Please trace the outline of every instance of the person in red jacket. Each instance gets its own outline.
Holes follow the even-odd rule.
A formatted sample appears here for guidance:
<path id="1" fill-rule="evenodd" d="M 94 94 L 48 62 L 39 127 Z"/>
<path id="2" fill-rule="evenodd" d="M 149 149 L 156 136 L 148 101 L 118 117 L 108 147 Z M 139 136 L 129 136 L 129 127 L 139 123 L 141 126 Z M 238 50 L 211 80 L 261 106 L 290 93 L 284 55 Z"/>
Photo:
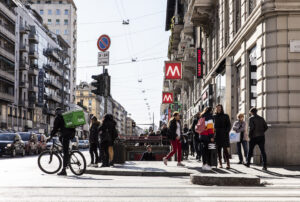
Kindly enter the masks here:
<path id="1" fill-rule="evenodd" d="M 208 144 L 214 142 L 214 125 L 213 112 L 212 107 L 206 107 L 202 113 L 200 115 L 200 120 L 201 118 L 204 122 L 205 120 L 205 128 L 200 134 L 200 141 L 202 142 L 203 146 L 203 154 L 202 152 L 203 160 L 203 164 L 202 169 L 205 170 L 211 170 L 211 164 L 209 156 L 209 153 Z"/>

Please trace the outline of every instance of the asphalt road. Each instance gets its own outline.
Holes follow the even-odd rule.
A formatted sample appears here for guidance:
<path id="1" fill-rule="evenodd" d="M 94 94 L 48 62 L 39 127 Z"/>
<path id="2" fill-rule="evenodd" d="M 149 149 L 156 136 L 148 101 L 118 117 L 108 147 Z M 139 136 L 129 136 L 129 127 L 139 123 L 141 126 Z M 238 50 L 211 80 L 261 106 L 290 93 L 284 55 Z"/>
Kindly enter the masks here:
<path id="1" fill-rule="evenodd" d="M 189 177 L 137 177 L 115 176 L 84 175 L 79 177 L 72 175 L 70 171 L 68 177 L 62 177 L 54 175 L 48 175 L 41 172 L 37 165 L 37 156 L 21 158 L 0 158 L 0 201 L 19 201 L 17 202 L 26 201 L 89 201 L 119 201 L 152 201 L 176 201 L 180 202 L 189 201 L 249 201 L 300 201 L 300 180 L 285 180 L 281 186 L 279 182 L 276 186 L 256 187 L 209 187 L 193 185 L 189 182 Z"/>

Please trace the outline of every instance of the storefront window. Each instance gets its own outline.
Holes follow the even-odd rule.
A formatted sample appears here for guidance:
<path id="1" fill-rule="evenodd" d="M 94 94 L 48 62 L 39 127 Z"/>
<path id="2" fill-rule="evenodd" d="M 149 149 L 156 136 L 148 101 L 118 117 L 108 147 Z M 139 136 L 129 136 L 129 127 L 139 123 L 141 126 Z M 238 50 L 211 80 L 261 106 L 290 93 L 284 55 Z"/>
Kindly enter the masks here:
<path id="1" fill-rule="evenodd" d="M 216 98 L 217 103 L 215 104 L 222 104 L 225 109 L 225 95 L 226 79 L 225 72 L 216 76 L 216 94 L 217 100 Z"/>

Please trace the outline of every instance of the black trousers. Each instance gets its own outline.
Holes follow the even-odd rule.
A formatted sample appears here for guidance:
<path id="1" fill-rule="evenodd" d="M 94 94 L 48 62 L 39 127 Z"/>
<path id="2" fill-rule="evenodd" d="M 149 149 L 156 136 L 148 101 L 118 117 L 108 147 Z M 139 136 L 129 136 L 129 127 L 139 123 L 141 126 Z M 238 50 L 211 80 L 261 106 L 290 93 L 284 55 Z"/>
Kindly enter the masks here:
<path id="1" fill-rule="evenodd" d="M 91 164 L 95 164 L 99 162 L 98 159 L 99 161 L 98 154 L 98 150 L 97 152 L 98 148 L 98 143 L 90 143 L 90 147 L 89 150 L 91 158 Z"/>
<path id="2" fill-rule="evenodd" d="M 267 164 L 267 158 L 265 150 L 265 138 L 264 136 L 260 136 L 260 137 L 251 138 L 249 144 L 249 150 L 247 160 L 247 164 L 250 164 L 252 156 L 253 156 L 253 151 L 256 145 L 258 145 L 261 152 L 261 153 L 263 160 L 263 165 L 266 166 Z"/>
<path id="3" fill-rule="evenodd" d="M 210 143 L 209 137 L 204 135 L 202 135 L 200 139 L 200 143 L 201 143 L 203 147 L 202 148 L 201 154 L 203 159 L 203 164 L 208 164 L 209 166 L 211 165 L 210 152 L 208 148 L 208 144 Z"/>
<path id="4" fill-rule="evenodd" d="M 68 165 L 70 156 L 69 158 L 69 149 L 70 139 L 71 141 L 70 137 L 61 137 L 59 138 L 62 144 L 63 150 L 63 170 L 64 168 L 65 170 Z"/>
<path id="5" fill-rule="evenodd" d="M 202 148 L 200 139 L 195 137 L 194 138 L 194 149 L 198 158 L 201 159 L 202 152 Z"/>
<path id="6" fill-rule="evenodd" d="M 109 165 L 109 154 L 108 149 L 109 145 L 105 143 L 101 143 L 100 147 L 101 153 L 101 159 L 103 164 L 105 165 Z"/>

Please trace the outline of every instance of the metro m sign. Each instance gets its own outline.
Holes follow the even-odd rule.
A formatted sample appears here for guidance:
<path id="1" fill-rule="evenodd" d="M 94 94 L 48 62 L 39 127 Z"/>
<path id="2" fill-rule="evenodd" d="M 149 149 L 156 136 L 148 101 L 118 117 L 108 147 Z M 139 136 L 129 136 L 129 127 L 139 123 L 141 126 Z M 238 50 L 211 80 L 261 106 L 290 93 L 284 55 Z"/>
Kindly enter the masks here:
<path id="1" fill-rule="evenodd" d="M 162 101 L 163 104 L 172 104 L 174 101 L 173 97 L 173 93 L 167 92 L 163 92 L 163 96 Z"/>
<path id="2" fill-rule="evenodd" d="M 182 66 L 181 62 L 176 62 L 166 61 L 165 64 L 165 79 L 168 80 L 175 80 L 182 79 Z"/>

